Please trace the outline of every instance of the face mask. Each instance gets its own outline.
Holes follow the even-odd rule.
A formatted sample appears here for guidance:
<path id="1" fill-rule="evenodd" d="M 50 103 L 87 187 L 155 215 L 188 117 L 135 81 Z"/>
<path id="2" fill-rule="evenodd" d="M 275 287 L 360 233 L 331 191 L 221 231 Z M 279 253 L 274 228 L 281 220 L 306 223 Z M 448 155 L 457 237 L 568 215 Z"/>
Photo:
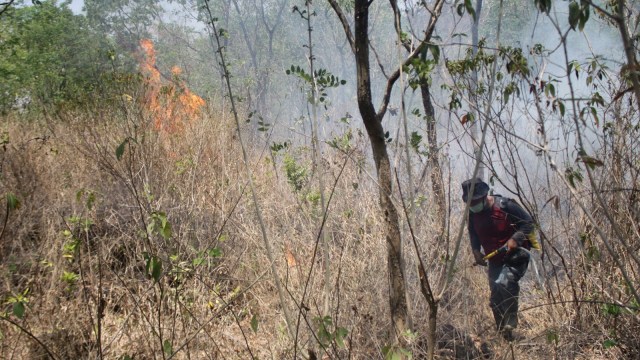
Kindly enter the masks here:
<path id="1" fill-rule="evenodd" d="M 484 199 L 483 201 L 479 203 L 469 207 L 469 211 L 470 211 L 473 213 L 477 213 L 481 212 L 484 208 Z"/>

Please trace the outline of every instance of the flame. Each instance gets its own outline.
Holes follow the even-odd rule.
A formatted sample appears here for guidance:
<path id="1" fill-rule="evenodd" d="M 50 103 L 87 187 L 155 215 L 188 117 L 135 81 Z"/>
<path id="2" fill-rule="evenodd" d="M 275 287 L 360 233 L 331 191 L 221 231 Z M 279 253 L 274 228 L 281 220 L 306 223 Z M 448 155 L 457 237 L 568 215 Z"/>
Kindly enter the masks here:
<path id="1" fill-rule="evenodd" d="M 291 268 L 297 266 L 297 262 L 295 256 L 291 250 L 288 244 L 285 244 L 285 257 L 289 268 Z"/>
<path id="2" fill-rule="evenodd" d="M 152 41 L 148 39 L 141 39 L 140 44 L 143 53 L 140 60 L 140 69 L 145 78 L 146 87 L 145 102 L 146 109 L 152 116 L 156 130 L 172 134 L 182 132 L 185 126 L 199 116 L 206 103 L 201 97 L 192 93 L 180 77 L 182 70 L 176 66 L 171 69 L 172 79 L 163 82 L 161 75 L 156 66 L 156 53 Z"/>

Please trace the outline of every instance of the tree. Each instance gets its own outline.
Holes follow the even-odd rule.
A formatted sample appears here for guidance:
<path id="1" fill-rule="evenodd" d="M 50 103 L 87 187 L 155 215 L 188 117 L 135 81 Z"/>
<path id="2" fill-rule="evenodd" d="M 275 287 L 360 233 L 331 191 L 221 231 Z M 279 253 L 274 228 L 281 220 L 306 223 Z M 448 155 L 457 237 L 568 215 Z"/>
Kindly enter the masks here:
<path id="1" fill-rule="evenodd" d="M 0 76 L 3 80 L 0 86 L 0 111 L 7 111 L 18 102 L 28 103 L 36 99 L 45 104 L 51 104 L 63 101 L 77 102 L 85 96 L 89 96 L 98 86 L 99 75 L 109 66 L 107 51 L 109 47 L 105 39 L 90 31 L 83 17 L 73 14 L 66 3 L 58 5 L 53 0 L 43 2 L 37 5 L 9 8 L 0 19 Z"/>
<path id="2" fill-rule="evenodd" d="M 384 235 L 387 245 L 387 258 L 390 282 L 390 290 L 389 299 L 392 321 L 397 339 L 408 330 L 408 314 L 405 290 L 406 286 L 402 267 L 401 238 L 398 213 L 392 200 L 393 188 L 393 179 L 387 144 L 389 140 L 389 132 L 382 127 L 382 120 L 387 111 L 391 95 L 394 85 L 401 75 L 402 67 L 407 66 L 425 50 L 445 1 L 437 0 L 431 9 L 433 16 L 426 29 L 424 38 L 409 54 L 399 68 L 394 71 L 387 79 L 381 103 L 377 111 L 373 103 L 372 88 L 373 88 L 370 57 L 371 48 L 369 33 L 369 9 L 372 3 L 366 0 L 356 0 L 353 8 L 354 22 L 353 32 L 346 16 L 339 3 L 335 0 L 328 0 L 341 22 L 355 58 L 357 75 L 357 97 L 358 107 L 370 140 L 376 169 L 379 189 L 379 201 L 384 217 Z M 392 7 L 397 8 L 396 1 L 391 1 Z"/>

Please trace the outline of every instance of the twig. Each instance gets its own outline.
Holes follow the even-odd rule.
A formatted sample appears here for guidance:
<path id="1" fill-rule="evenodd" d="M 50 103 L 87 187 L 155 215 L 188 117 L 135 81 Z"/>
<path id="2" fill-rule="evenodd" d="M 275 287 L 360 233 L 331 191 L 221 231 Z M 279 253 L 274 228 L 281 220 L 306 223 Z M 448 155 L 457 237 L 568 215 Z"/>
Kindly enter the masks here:
<path id="1" fill-rule="evenodd" d="M 7 317 L 1 316 L 0 315 L 0 320 L 3 320 L 8 322 L 16 327 L 21 331 L 38 343 L 45 351 L 49 356 L 55 360 L 59 358 L 56 353 L 54 356 L 54 353 L 39 339 L 28 330 L 19 324 Z"/>

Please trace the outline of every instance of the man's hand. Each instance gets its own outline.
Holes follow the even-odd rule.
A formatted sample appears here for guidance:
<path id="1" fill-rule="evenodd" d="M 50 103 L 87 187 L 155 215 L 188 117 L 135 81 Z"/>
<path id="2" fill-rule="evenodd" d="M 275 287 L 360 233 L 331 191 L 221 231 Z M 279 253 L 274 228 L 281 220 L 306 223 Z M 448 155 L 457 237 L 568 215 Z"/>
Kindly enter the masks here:
<path id="1" fill-rule="evenodd" d="M 475 265 L 486 266 L 487 264 L 483 257 L 485 256 L 478 250 L 473 250 L 473 254 L 475 259 Z"/>
<path id="2" fill-rule="evenodd" d="M 510 252 L 517 249 L 519 247 L 517 242 L 513 239 L 511 237 L 506 243 L 508 250 L 507 252 Z"/>

